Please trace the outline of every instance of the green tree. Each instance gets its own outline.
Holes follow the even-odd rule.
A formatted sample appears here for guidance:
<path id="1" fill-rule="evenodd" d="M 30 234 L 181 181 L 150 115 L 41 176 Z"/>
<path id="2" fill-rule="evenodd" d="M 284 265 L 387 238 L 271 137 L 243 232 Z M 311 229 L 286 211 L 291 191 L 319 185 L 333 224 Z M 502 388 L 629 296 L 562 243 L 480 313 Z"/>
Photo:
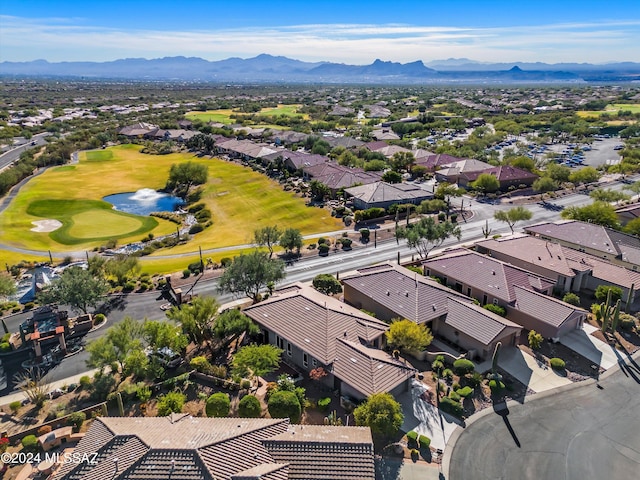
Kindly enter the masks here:
<path id="1" fill-rule="evenodd" d="M 195 297 L 190 304 L 185 304 L 173 307 L 166 314 L 169 319 L 181 325 L 183 331 L 191 341 L 198 345 L 211 338 L 212 328 L 218 316 L 220 306 L 214 297 Z"/>
<path id="2" fill-rule="evenodd" d="M 625 186 L 624 185 L 624 189 L 627 190 L 631 191 L 634 195 L 640 195 L 640 181 L 637 181 L 633 183 Z"/>
<path id="3" fill-rule="evenodd" d="M 404 170 L 411 172 L 413 164 L 415 163 L 415 158 L 412 152 L 406 151 L 401 151 L 395 153 L 389 161 L 389 163 L 392 169 L 397 172 Z"/>
<path id="4" fill-rule="evenodd" d="M 627 223 L 623 229 L 625 233 L 627 233 L 633 235 L 640 236 L 640 218 L 636 218 L 631 220 Z"/>
<path id="5" fill-rule="evenodd" d="M 353 412 L 357 426 L 368 426 L 374 434 L 386 436 L 390 436 L 395 435 L 403 423 L 404 417 L 401 406 L 390 393 L 377 393 L 372 395 L 363 403 L 358 406 Z"/>
<path id="6" fill-rule="evenodd" d="M 593 167 L 588 166 L 572 172 L 569 177 L 569 181 L 575 184 L 585 184 L 592 183 L 596 181 L 600 178 L 600 173 Z"/>
<path id="7" fill-rule="evenodd" d="M 258 334 L 260 331 L 259 327 L 247 316 L 242 313 L 239 309 L 230 309 L 220 314 L 217 318 L 214 325 L 213 330 L 217 338 L 225 340 L 227 345 L 240 336 L 242 333 L 246 333 L 250 335 Z"/>
<path id="8" fill-rule="evenodd" d="M 14 280 L 9 274 L 0 271 L 0 299 L 8 297 L 15 294 L 17 290 L 16 284 Z"/>
<path id="9" fill-rule="evenodd" d="M 169 172 L 169 177 L 166 184 L 166 190 L 175 192 L 183 198 L 186 198 L 191 187 L 195 185 L 201 185 L 207 183 L 208 173 L 208 167 L 205 165 L 189 161 L 187 162 L 172 165 Z"/>
<path id="10" fill-rule="evenodd" d="M 105 335 L 89 343 L 86 348 L 89 354 L 89 358 L 86 363 L 92 367 L 101 369 L 116 362 L 120 365 L 121 370 L 125 370 L 127 357 L 133 352 L 138 350 L 142 352 L 143 346 L 142 341 L 142 324 L 138 322 L 128 315 L 122 321 L 111 327 L 107 331 Z"/>
<path id="11" fill-rule="evenodd" d="M 232 368 L 234 373 L 241 376 L 251 376 L 260 377 L 276 370 L 279 366 L 283 350 L 269 344 L 259 345 L 255 345 L 242 346 L 235 354 L 232 361 Z"/>
<path id="12" fill-rule="evenodd" d="M 618 300 L 622 298 L 623 292 L 621 288 L 616 286 L 610 285 L 599 285 L 596 289 L 595 294 L 595 298 L 600 302 L 606 301 L 610 290 L 611 294 L 611 302 L 615 303 Z"/>
<path id="13" fill-rule="evenodd" d="M 301 417 L 302 409 L 299 399 L 294 392 L 280 390 L 271 394 L 268 401 L 268 409 L 269 413 L 272 418 L 289 418 L 291 423 L 298 423 Z"/>
<path id="14" fill-rule="evenodd" d="M 180 392 L 174 391 L 175 392 L 170 392 L 163 396 L 158 402 L 157 406 L 157 410 L 158 416 L 167 416 L 173 413 L 181 413 L 187 396 Z"/>
<path id="15" fill-rule="evenodd" d="M 273 253 L 273 247 L 277 244 L 280 239 L 282 232 L 276 225 L 271 226 L 267 226 L 254 230 L 254 243 L 260 246 L 266 246 L 269 251 L 269 258 L 271 258 Z"/>
<path id="16" fill-rule="evenodd" d="M 331 192 L 329 187 L 323 183 L 317 180 L 312 180 L 309 184 L 310 191 L 314 199 L 318 201 L 323 201 Z"/>
<path id="17" fill-rule="evenodd" d="M 564 302 L 575 306 L 580 307 L 580 298 L 577 294 L 570 292 L 568 292 L 563 296 L 562 301 L 565 301 Z"/>
<path id="18" fill-rule="evenodd" d="M 187 346 L 188 342 L 188 338 L 183 332 L 180 326 L 164 321 L 158 321 L 146 320 L 143 324 L 143 335 L 146 342 L 149 346 L 156 350 L 166 347 L 175 352 L 182 352 Z"/>
<path id="19" fill-rule="evenodd" d="M 238 413 L 241 418 L 257 418 L 261 417 L 262 411 L 260 400 L 256 396 L 252 395 L 245 395 L 240 401 L 238 405 Z"/>
<path id="20" fill-rule="evenodd" d="M 540 348 L 542 344 L 543 340 L 543 339 L 542 335 L 538 333 L 534 330 L 530 330 L 528 334 L 528 343 L 530 347 L 532 350 L 536 350 Z"/>
<path id="21" fill-rule="evenodd" d="M 61 276 L 57 279 L 51 282 L 50 286 L 38 294 L 38 302 L 42 304 L 57 303 L 70 306 L 75 309 L 80 309 L 85 315 L 90 307 L 95 308 L 109 289 L 108 285 L 104 278 L 92 275 L 89 271 L 74 266 L 65 269 Z"/>
<path id="22" fill-rule="evenodd" d="M 470 186 L 475 190 L 483 194 L 491 193 L 495 192 L 500 189 L 500 184 L 498 179 L 493 175 L 486 173 L 481 173 L 475 181 L 471 182 Z"/>
<path id="23" fill-rule="evenodd" d="M 544 176 L 539 178 L 534 181 L 532 187 L 534 191 L 545 193 L 544 192 L 554 191 L 558 188 L 558 184 L 552 177 Z"/>
<path id="24" fill-rule="evenodd" d="M 517 222 L 530 220 L 532 217 L 532 212 L 529 210 L 521 206 L 517 206 L 508 210 L 500 210 L 494 213 L 494 217 L 496 220 L 507 223 L 512 233 L 514 233 L 514 226 Z"/>
<path id="25" fill-rule="evenodd" d="M 279 241 L 280 246 L 284 248 L 287 253 L 291 253 L 295 249 L 299 253 L 303 245 L 303 238 L 301 234 L 300 230 L 293 228 L 286 228 L 282 234 Z"/>
<path id="26" fill-rule="evenodd" d="M 138 274 L 142 268 L 137 257 L 121 254 L 119 254 L 109 259 L 104 265 L 104 271 L 108 274 L 113 275 L 116 279 L 118 285 L 124 285 L 130 276 Z"/>
<path id="27" fill-rule="evenodd" d="M 434 194 L 435 199 L 442 200 L 446 201 L 446 205 L 447 217 L 451 208 L 451 197 L 459 197 L 465 193 L 464 189 L 459 188 L 455 185 L 444 182 L 439 184 L 439 185 L 435 191 Z"/>
<path id="28" fill-rule="evenodd" d="M 399 173 L 392 170 L 389 170 L 382 175 L 381 180 L 388 183 L 393 184 L 401 183 L 402 181 L 402 175 Z"/>
<path id="29" fill-rule="evenodd" d="M 544 174 L 548 177 L 559 183 L 568 182 L 571 173 L 571 169 L 567 166 L 561 165 L 554 163 L 550 163 L 546 165 Z"/>
<path id="30" fill-rule="evenodd" d="M 342 292 L 342 285 L 336 278 L 329 274 L 319 274 L 312 280 L 313 287 L 320 292 L 327 295 L 332 295 L 337 294 Z"/>
<path id="31" fill-rule="evenodd" d="M 609 203 L 614 202 L 618 202 L 622 200 L 626 200 L 630 198 L 629 195 L 622 192 L 609 189 L 603 189 L 599 188 L 590 192 L 590 197 L 597 201 L 601 201 Z"/>
<path id="32" fill-rule="evenodd" d="M 581 207 L 574 206 L 565 208 L 561 213 L 562 218 L 594 223 L 616 229 L 619 228 L 618 218 L 614 207 L 608 203 L 596 201 L 589 205 Z"/>
<path id="33" fill-rule="evenodd" d="M 396 234 L 397 238 L 406 239 L 409 247 L 416 250 L 422 259 L 427 259 L 430 252 L 434 249 L 442 245 L 447 238 L 454 237 L 460 240 L 461 236 L 461 230 L 459 226 L 448 221 L 440 223 L 436 223 L 432 217 L 420 218 L 418 222 L 408 227 L 401 227 L 397 229 Z"/>
<path id="34" fill-rule="evenodd" d="M 269 258 L 266 252 L 255 251 L 235 257 L 233 263 L 226 268 L 219 281 L 219 290 L 224 293 L 243 294 L 251 298 L 255 304 L 260 300 L 260 291 L 266 287 L 270 282 L 276 283 L 285 278 L 285 266 L 283 262 L 279 260 Z"/>
<path id="35" fill-rule="evenodd" d="M 230 408 L 230 399 L 228 394 L 221 392 L 217 392 L 208 397 L 205 408 L 206 413 L 207 417 L 225 417 L 229 416 Z"/>
<path id="36" fill-rule="evenodd" d="M 427 327 L 423 324 L 417 324 L 407 319 L 393 319 L 389 329 L 385 334 L 387 338 L 387 342 L 391 347 L 405 352 L 412 351 L 422 351 L 433 341 L 433 336 Z"/>

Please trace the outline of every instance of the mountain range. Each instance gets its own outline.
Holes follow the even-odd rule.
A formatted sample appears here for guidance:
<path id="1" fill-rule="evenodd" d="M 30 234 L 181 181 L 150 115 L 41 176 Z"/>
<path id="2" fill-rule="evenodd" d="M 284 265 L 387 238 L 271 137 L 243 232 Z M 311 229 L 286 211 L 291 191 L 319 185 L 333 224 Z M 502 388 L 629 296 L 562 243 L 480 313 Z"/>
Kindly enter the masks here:
<path id="1" fill-rule="evenodd" d="M 396 62 L 376 60 L 371 65 L 352 65 L 328 62 L 306 62 L 285 57 L 263 54 L 247 59 L 234 57 L 218 61 L 209 61 L 196 57 L 167 57 L 155 59 L 129 58 L 106 62 L 59 62 L 53 63 L 43 60 L 24 62 L 0 62 L 0 76 L 77 77 L 88 79 L 126 79 L 142 81 L 166 80 L 235 83 L 334 83 L 357 84 L 434 84 L 457 83 L 497 83 L 624 82 L 640 80 L 640 63 L 627 62 L 598 65 L 579 63 L 568 63 L 556 64 L 516 62 L 512 63 L 482 63 L 464 58 L 431 61 L 426 65 L 421 61 L 402 64 Z"/>

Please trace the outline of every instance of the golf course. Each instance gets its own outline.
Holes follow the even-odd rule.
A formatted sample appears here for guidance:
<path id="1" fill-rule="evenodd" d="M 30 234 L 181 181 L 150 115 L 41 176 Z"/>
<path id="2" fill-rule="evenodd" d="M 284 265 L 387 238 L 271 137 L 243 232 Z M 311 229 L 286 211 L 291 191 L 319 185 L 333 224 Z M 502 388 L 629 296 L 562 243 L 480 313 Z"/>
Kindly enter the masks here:
<path id="1" fill-rule="evenodd" d="M 199 120 L 206 123 L 211 122 L 221 123 L 225 125 L 235 123 L 237 122 L 230 116 L 234 115 L 240 116 L 248 114 L 242 112 L 238 112 L 230 109 L 219 109 L 221 110 L 198 111 L 193 111 L 185 113 L 185 118 L 192 121 Z M 300 105 L 278 105 L 277 107 L 271 108 L 264 108 L 259 112 L 258 112 L 253 115 L 277 116 L 282 115 L 289 116 L 302 115 L 306 120 L 309 115 L 296 113 Z"/>
<path id="2" fill-rule="evenodd" d="M 337 230 L 343 225 L 326 210 L 306 206 L 305 200 L 283 190 L 278 183 L 245 166 L 215 158 L 200 158 L 188 153 L 175 153 L 167 155 L 152 155 L 140 153 L 141 146 L 128 144 L 100 150 L 80 152 L 78 163 L 49 169 L 26 183 L 0 217 L 0 243 L 11 247 L 46 253 L 49 249 L 55 257 L 63 252 L 89 250 L 115 239 L 118 245 L 139 241 L 150 233 L 157 238 L 176 231 L 176 224 L 156 217 L 135 215 L 114 210 L 110 204 L 102 200 L 103 196 L 148 188 L 158 190 L 164 187 L 172 164 L 190 161 L 206 165 L 208 169 L 208 181 L 203 187 L 202 201 L 213 214 L 213 225 L 196 235 L 187 243 L 168 249 L 160 249 L 145 259 L 145 270 L 154 271 L 154 263 L 158 263 L 159 271 L 164 271 L 174 264 L 181 265 L 187 260 L 163 257 L 196 252 L 200 246 L 203 250 L 251 243 L 252 233 L 256 228 L 268 225 L 297 228 L 304 234 Z M 233 256 L 234 252 L 228 251 L 223 256 Z M 22 254 L 16 253 L 16 262 Z"/>

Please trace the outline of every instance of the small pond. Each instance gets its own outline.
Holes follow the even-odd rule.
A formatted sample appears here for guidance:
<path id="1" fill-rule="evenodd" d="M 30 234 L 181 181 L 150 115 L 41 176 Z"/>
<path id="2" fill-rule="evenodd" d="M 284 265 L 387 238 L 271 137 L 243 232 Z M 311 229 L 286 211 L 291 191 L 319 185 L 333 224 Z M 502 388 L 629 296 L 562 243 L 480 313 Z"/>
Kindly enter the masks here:
<path id="1" fill-rule="evenodd" d="M 113 205 L 115 209 L 121 211 L 133 214 L 146 216 L 153 212 L 167 211 L 172 212 L 183 203 L 182 199 L 165 193 L 158 192 L 152 189 L 146 188 L 134 192 L 122 193 L 105 196 L 103 200 Z"/>

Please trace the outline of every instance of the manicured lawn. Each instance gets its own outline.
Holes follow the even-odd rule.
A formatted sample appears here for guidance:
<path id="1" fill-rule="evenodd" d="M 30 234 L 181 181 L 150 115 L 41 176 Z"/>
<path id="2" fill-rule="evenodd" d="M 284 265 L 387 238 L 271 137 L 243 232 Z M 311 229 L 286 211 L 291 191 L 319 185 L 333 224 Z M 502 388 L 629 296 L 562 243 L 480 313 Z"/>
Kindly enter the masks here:
<path id="1" fill-rule="evenodd" d="M 136 191 L 142 188 L 160 189 L 164 186 L 172 164 L 187 161 L 202 163 L 209 167 L 209 178 L 201 201 L 207 205 L 213 214 L 213 226 L 194 236 L 188 244 L 157 251 L 154 256 L 196 252 L 200 246 L 204 249 L 246 244 L 251 242 L 253 231 L 260 226 L 273 225 L 298 228 L 305 234 L 335 230 L 342 228 L 342 223 L 332 217 L 328 210 L 307 207 L 304 200 L 289 192 L 284 192 L 279 184 L 247 167 L 218 159 L 198 158 L 190 154 L 148 155 L 140 153 L 138 145 L 124 145 L 98 151 L 97 157 L 90 152 L 81 152 L 79 165 L 53 168 L 28 182 L 11 204 L 0 217 L 0 242 L 34 250 L 69 251 L 69 245 L 86 249 L 105 244 L 109 238 L 118 238 L 118 245 L 140 240 L 147 232 L 153 232 L 156 237 L 175 231 L 175 224 L 160 219 L 130 215 L 112 210 L 101 198 L 110 194 Z M 46 219 L 56 219 L 63 223 L 62 227 L 52 232 L 31 233 L 32 221 Z"/>
<path id="2" fill-rule="evenodd" d="M 203 122 L 214 122 L 226 124 L 231 124 L 235 122 L 235 120 L 230 118 L 232 114 L 243 115 L 243 112 L 235 112 L 230 109 L 219 109 L 221 110 L 202 111 L 195 111 L 187 112 L 184 117 L 190 120 L 199 120 Z M 309 116 L 305 114 L 298 114 L 297 110 L 301 105 L 279 105 L 278 107 L 272 108 L 263 108 L 257 115 L 284 115 L 289 116 L 302 115 L 306 120 Z M 281 129 L 285 127 L 274 126 L 273 128 Z M 262 128 L 263 126 L 255 125 Z"/>
<path id="3" fill-rule="evenodd" d="M 620 110 L 625 111 L 629 111 L 632 113 L 640 113 L 640 104 L 608 104 L 603 110 L 595 111 L 581 111 L 577 112 L 577 115 L 584 118 L 591 117 L 599 117 L 604 114 L 607 114 L 611 116 L 617 116 L 617 114 Z"/>
<path id="4" fill-rule="evenodd" d="M 0 264 L 4 270 L 6 264 L 7 265 L 11 266 L 22 262 L 20 261 L 31 262 L 48 262 L 49 260 L 48 253 L 41 256 L 37 255 L 33 255 L 22 253 L 18 253 L 6 250 L 0 250 Z M 54 262 L 61 259 L 61 257 L 57 257 L 53 255 Z"/>

